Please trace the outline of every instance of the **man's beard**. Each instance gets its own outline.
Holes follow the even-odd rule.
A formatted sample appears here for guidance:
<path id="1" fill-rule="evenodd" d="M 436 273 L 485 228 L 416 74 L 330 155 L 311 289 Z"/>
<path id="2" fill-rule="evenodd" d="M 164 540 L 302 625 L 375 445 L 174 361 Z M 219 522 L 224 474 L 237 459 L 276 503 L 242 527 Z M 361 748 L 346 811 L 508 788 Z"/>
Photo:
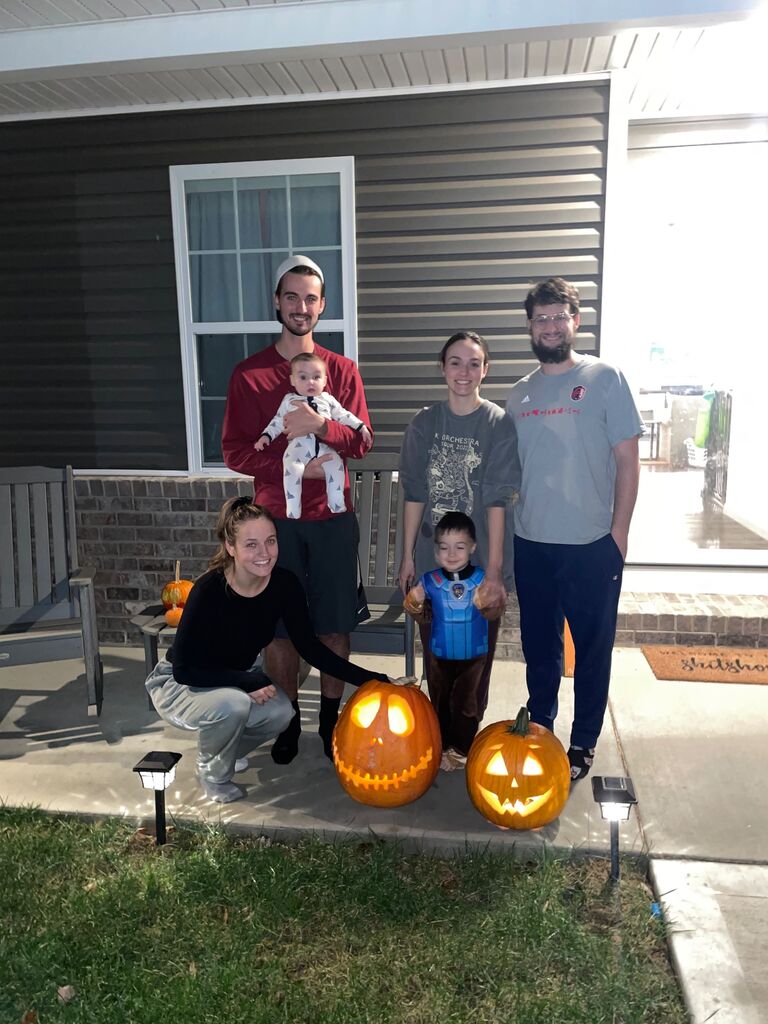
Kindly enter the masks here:
<path id="1" fill-rule="evenodd" d="M 297 330 L 297 325 L 290 323 L 290 321 L 287 325 L 279 310 L 276 310 L 275 315 L 277 320 L 280 324 L 288 329 L 290 333 L 297 337 L 302 337 L 312 333 L 317 322 L 312 323 L 311 319 L 307 321 L 307 323 L 301 330 Z"/>
<path id="2" fill-rule="evenodd" d="M 546 364 L 559 364 L 565 362 L 569 357 L 572 351 L 573 343 L 571 339 L 564 338 L 557 346 L 549 347 L 531 337 L 531 346 L 534 353 L 540 362 Z"/>

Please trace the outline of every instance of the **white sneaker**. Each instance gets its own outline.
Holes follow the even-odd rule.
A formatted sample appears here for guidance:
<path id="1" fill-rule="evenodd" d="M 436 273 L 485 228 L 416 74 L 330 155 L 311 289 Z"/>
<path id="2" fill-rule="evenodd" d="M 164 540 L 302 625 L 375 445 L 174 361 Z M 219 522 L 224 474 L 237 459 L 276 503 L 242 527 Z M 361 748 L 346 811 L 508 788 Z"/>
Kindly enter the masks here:
<path id="1" fill-rule="evenodd" d="M 218 803 L 226 803 L 233 802 L 240 799 L 244 796 L 244 791 L 239 787 L 230 782 L 223 783 L 219 784 L 206 781 L 200 780 L 203 789 L 207 797 L 211 800 Z"/>
<path id="2" fill-rule="evenodd" d="M 453 767 L 451 770 L 463 770 L 466 766 L 467 757 L 454 748 L 450 747 L 445 755 Z"/>
<path id="3" fill-rule="evenodd" d="M 249 762 L 247 758 L 238 758 L 235 762 L 234 769 L 234 773 L 240 773 L 247 770 L 249 766 Z"/>

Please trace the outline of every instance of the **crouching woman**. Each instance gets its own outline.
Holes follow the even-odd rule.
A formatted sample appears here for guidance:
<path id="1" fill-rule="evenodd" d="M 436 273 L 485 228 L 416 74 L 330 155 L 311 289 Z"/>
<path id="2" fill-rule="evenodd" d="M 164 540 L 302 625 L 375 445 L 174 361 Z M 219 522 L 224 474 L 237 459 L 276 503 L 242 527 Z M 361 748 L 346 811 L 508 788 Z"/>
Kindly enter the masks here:
<path id="1" fill-rule="evenodd" d="M 312 632 L 304 591 L 294 573 L 276 566 L 278 548 L 275 524 L 269 513 L 246 497 L 228 500 L 221 509 L 217 525 L 218 550 L 190 593 L 172 649 L 147 678 L 146 688 L 159 715 L 171 725 L 198 732 L 197 771 L 207 797 L 223 804 L 243 797 L 243 790 L 232 782 L 233 773 L 248 766 L 236 760 L 237 746 L 245 729 L 257 744 L 278 737 L 277 744 L 299 709 L 259 670 L 253 667 L 260 651 L 273 640 L 278 621 L 282 618 L 290 638 L 304 660 L 326 673 L 357 686 L 373 677 L 386 682 L 387 676 L 361 668 L 335 655 Z M 281 752 L 273 747 L 273 758 L 281 764 Z"/>

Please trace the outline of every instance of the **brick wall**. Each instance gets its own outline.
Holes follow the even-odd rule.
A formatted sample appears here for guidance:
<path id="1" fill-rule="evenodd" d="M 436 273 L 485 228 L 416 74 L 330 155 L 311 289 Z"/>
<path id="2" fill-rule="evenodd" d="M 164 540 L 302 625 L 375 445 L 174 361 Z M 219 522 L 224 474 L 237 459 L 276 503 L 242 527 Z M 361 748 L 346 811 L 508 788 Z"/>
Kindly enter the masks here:
<path id="1" fill-rule="evenodd" d="M 128 620 L 140 606 L 159 602 L 163 585 L 173 577 L 175 559 L 181 559 L 181 576 L 193 579 L 202 573 L 215 549 L 214 530 L 218 512 L 224 500 L 235 495 L 250 495 L 252 491 L 250 480 L 231 478 L 167 478 L 87 477 L 77 476 L 76 481 L 76 517 L 81 564 L 96 567 L 96 596 L 101 644 L 140 645 L 141 637 Z M 504 658 L 521 658 L 517 602 L 512 598 L 501 628 L 497 655 Z"/>
<path id="2" fill-rule="evenodd" d="M 252 485 L 247 479 L 173 478 L 77 477 L 75 482 L 78 541 L 82 564 L 97 568 L 96 597 L 101 644 L 139 644 L 139 634 L 128 622 L 138 605 L 158 602 L 163 585 L 173 577 L 175 560 L 180 559 L 182 577 L 193 579 L 202 573 L 215 550 L 214 529 L 219 509 L 226 498 L 239 494 L 252 494 Z"/>
<path id="3" fill-rule="evenodd" d="M 158 602 L 163 585 L 173 577 L 174 561 L 180 558 L 182 576 L 193 579 L 203 572 L 215 548 L 214 527 L 220 506 L 227 497 L 251 494 L 251 481 L 237 478 L 172 478 L 76 477 L 76 506 L 78 537 L 82 564 L 95 567 L 100 640 L 104 644 L 140 644 L 140 636 L 128 620 L 140 605 Z M 620 604 L 616 645 L 631 646 L 652 643 L 670 645 L 768 647 L 768 597 L 746 596 L 623 593 Z M 501 628 L 497 651 L 500 658 L 520 660 L 519 610 L 512 594 Z"/>
<path id="4" fill-rule="evenodd" d="M 768 648 L 768 597 L 755 595 L 681 594 L 672 593 L 624 593 L 620 603 L 616 642 L 619 646 L 639 646 L 645 644 L 696 646 L 723 646 Z"/>

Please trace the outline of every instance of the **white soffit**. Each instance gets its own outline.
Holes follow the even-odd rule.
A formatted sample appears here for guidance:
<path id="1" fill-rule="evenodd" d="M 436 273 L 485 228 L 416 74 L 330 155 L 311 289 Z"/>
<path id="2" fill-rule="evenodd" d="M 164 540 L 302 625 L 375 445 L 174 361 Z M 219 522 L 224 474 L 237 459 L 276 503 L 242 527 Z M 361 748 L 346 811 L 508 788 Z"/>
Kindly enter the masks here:
<path id="1" fill-rule="evenodd" d="M 768 34 L 765 2 L 617 0 L 510 2 L 503 0 L 231 0 L 0 0 L 0 120 L 293 100 L 589 74 L 625 69 L 632 119 L 742 113 L 768 113 L 768 80 L 763 67 Z"/>

